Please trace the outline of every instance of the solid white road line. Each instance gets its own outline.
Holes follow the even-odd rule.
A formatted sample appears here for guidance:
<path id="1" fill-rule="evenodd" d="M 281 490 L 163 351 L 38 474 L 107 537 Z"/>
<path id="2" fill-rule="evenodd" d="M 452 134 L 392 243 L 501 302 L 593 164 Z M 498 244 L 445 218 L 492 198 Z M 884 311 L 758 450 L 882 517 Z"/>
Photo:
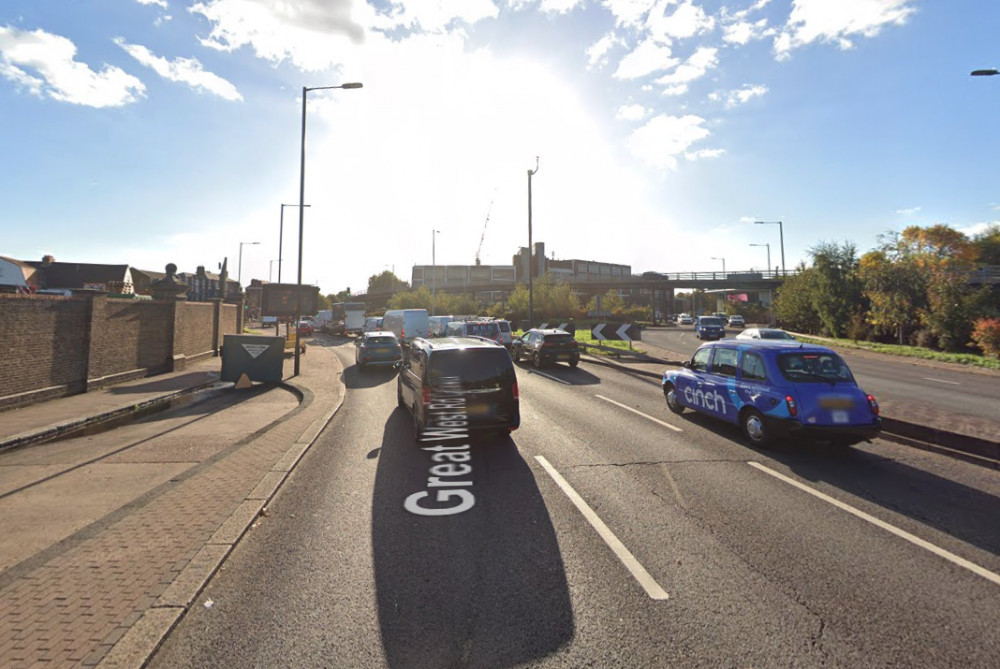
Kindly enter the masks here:
<path id="1" fill-rule="evenodd" d="M 931 543 L 851 506 L 756 462 L 748 462 L 748 464 L 770 475 L 841 509 L 897 536 L 915 545 L 925 549 L 979 576 L 1000 586 L 1000 575 L 999 575 Z"/>
<path id="2" fill-rule="evenodd" d="M 669 596 L 656 582 L 652 577 L 591 508 L 543 456 L 536 456 L 536 459 L 568 497 L 635 578 L 647 593 L 649 597 L 655 600 L 667 600 Z"/>
<path id="3" fill-rule="evenodd" d="M 941 383 L 953 385 L 961 385 L 961 383 L 959 382 L 950 381 L 928 377 L 921 377 L 925 380 L 931 381 L 937 383 Z"/>
<path id="4" fill-rule="evenodd" d="M 594 395 L 598 398 L 622 408 L 645 418 L 651 421 L 668 428 L 677 432 L 682 432 L 682 429 L 653 417 L 646 414 L 626 405 L 610 399 L 601 395 Z"/>

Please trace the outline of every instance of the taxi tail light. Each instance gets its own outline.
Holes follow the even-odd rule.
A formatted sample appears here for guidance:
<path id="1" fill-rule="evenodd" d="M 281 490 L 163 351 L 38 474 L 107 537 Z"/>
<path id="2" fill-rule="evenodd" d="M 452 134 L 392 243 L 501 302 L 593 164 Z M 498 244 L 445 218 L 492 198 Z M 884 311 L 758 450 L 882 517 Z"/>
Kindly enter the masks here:
<path id="1" fill-rule="evenodd" d="M 797 404 L 794 398 L 790 395 L 786 395 L 785 400 L 790 416 L 797 416 L 798 412 Z"/>
<path id="2" fill-rule="evenodd" d="M 878 416 L 880 412 L 880 409 L 877 401 L 873 395 L 869 394 L 867 397 L 868 402 L 874 415 Z"/>
<path id="3" fill-rule="evenodd" d="M 512 386 L 512 397 L 515 402 L 519 401 L 519 389 L 517 381 L 515 379 Z"/>
<path id="4" fill-rule="evenodd" d="M 422 402 L 425 407 L 430 404 L 432 400 L 431 394 L 431 390 L 426 385 L 422 389 Z"/>

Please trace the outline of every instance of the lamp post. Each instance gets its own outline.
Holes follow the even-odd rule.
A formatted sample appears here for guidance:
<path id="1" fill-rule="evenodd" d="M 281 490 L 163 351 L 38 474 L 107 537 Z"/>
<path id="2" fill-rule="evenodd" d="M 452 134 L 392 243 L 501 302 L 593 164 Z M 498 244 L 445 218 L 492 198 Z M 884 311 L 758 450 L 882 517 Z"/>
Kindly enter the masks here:
<path id="1" fill-rule="evenodd" d="M 301 312 L 302 269 L 304 208 L 304 183 L 307 93 L 313 90 L 342 89 L 354 89 L 362 87 L 362 83 L 352 82 L 337 86 L 315 87 L 302 87 L 302 96 L 301 141 L 300 166 L 300 195 L 298 204 L 299 212 L 299 230 L 298 263 L 295 318 L 296 335 L 294 357 L 294 375 L 298 376 L 300 369 L 300 349 L 297 330 Z"/>
<path id="2" fill-rule="evenodd" d="M 432 292 L 431 315 L 435 315 L 436 289 L 436 235 L 440 233 L 440 231 L 432 228 Z"/>
<path id="3" fill-rule="evenodd" d="M 711 257 L 711 259 L 716 260 L 721 260 L 722 264 L 723 272 L 723 279 L 727 278 L 726 277 L 726 262 L 724 257 Z"/>
<path id="4" fill-rule="evenodd" d="M 755 221 L 755 224 L 777 224 L 779 227 L 779 235 L 781 252 L 782 266 L 782 276 L 786 276 L 785 259 L 783 240 L 783 225 L 782 221 Z M 770 272 L 770 263 L 768 269 Z"/>
<path id="5" fill-rule="evenodd" d="M 767 247 L 767 258 L 768 268 L 770 268 L 770 243 L 756 244 L 751 243 L 749 246 L 754 247 Z"/>
<path id="6" fill-rule="evenodd" d="M 279 226 L 279 257 L 277 261 L 279 265 L 278 276 L 278 283 L 281 283 L 282 255 L 283 229 L 283 212 L 285 207 L 298 206 L 297 204 L 281 204 L 281 212 Z M 312 205 L 302 205 L 305 207 L 309 207 Z"/>
<path id="7" fill-rule="evenodd" d="M 244 245 L 257 245 L 261 243 L 258 240 L 253 242 L 240 242 L 239 245 L 238 277 L 238 283 L 240 286 L 241 293 L 243 289 L 241 279 L 242 253 L 242 249 Z"/>
<path id="8" fill-rule="evenodd" d="M 534 327 L 533 308 L 533 276 L 534 268 L 532 238 L 532 176 L 539 170 L 539 159 L 536 155 L 536 169 L 527 171 L 528 181 L 528 257 L 529 311 L 528 317 L 529 323 L 529 328 Z"/>
<path id="9" fill-rule="evenodd" d="M 273 269 L 273 264 L 276 262 L 280 262 L 280 260 L 278 259 L 273 259 L 269 261 L 269 283 L 273 282 L 272 281 Z"/>

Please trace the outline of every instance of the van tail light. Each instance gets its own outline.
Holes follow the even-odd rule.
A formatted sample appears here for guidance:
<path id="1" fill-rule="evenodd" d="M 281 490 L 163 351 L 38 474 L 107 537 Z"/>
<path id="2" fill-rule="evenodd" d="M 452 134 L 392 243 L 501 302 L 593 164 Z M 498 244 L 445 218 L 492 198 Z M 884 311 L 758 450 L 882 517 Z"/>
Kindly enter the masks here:
<path id="1" fill-rule="evenodd" d="M 401 327 L 400 339 L 403 341 L 405 341 L 406 337 L 405 332 L 405 328 L 403 327 Z"/>
<path id="2" fill-rule="evenodd" d="M 874 415 L 878 417 L 880 410 L 877 400 L 870 393 L 867 397 L 868 402 Z"/>
<path id="3" fill-rule="evenodd" d="M 794 398 L 790 395 L 786 395 L 785 400 L 790 416 L 797 416 L 798 412 L 797 404 Z"/>
<path id="4" fill-rule="evenodd" d="M 512 395 L 514 401 L 519 401 L 519 389 L 517 381 L 515 380 L 512 386 Z"/>
<path id="5" fill-rule="evenodd" d="M 422 389 L 422 402 L 425 407 L 430 404 L 432 400 L 430 388 L 425 385 Z"/>

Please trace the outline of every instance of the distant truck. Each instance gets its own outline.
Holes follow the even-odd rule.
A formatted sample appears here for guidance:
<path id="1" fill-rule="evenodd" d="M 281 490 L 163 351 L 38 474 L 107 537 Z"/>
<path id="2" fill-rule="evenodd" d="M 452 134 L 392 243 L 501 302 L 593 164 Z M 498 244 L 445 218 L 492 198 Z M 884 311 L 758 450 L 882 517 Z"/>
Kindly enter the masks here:
<path id="1" fill-rule="evenodd" d="M 333 321 L 333 314 L 332 310 L 320 310 L 313 319 L 313 325 L 315 329 L 325 333 L 331 333 Z"/>

